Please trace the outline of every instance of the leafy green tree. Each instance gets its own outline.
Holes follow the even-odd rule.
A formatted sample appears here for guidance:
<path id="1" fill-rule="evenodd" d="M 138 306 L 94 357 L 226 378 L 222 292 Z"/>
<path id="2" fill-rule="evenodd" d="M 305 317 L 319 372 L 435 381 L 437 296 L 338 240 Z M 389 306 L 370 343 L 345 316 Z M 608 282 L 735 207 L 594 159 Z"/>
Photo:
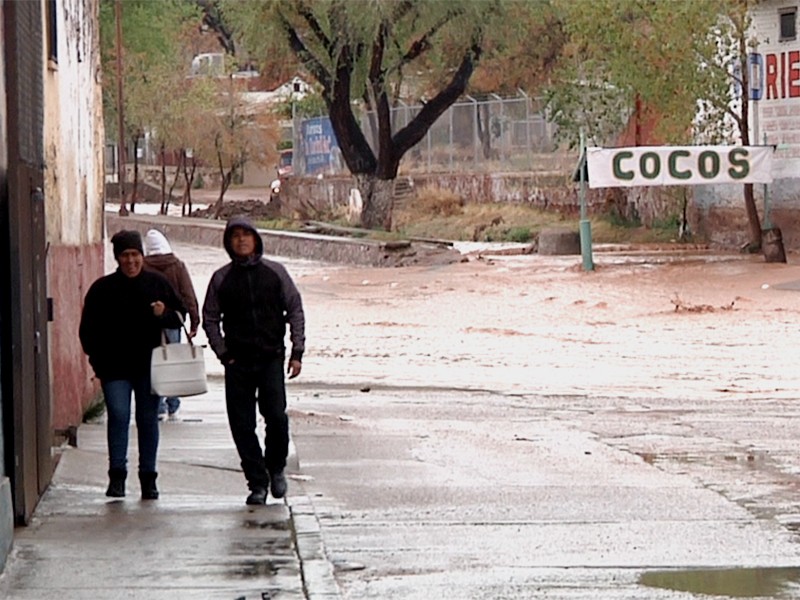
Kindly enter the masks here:
<path id="1" fill-rule="evenodd" d="M 121 6 L 123 106 L 118 107 L 117 84 L 117 41 L 116 37 L 115 0 L 101 0 L 100 13 L 101 55 L 104 73 L 103 84 L 104 113 L 107 131 L 118 137 L 118 114 L 122 110 L 125 136 L 135 149 L 145 135 L 161 117 L 164 99 L 179 92 L 191 58 L 186 56 L 183 42 L 186 31 L 200 23 L 202 17 L 197 6 L 182 0 L 125 0 Z M 138 177 L 138 157 L 134 151 L 134 172 Z M 136 198 L 134 194 L 131 203 L 131 210 L 135 209 Z M 137 181 L 135 176 L 133 189 L 135 194 Z"/>
<path id="2" fill-rule="evenodd" d="M 174 92 L 161 99 L 160 110 L 151 122 L 153 139 L 158 146 L 162 157 L 162 172 L 161 176 L 162 192 L 161 214 L 167 214 L 172 195 L 179 179 L 183 176 L 182 215 L 191 214 L 192 207 L 191 192 L 198 163 L 193 149 L 201 147 L 208 132 L 209 123 L 213 118 L 214 110 L 218 103 L 216 81 L 203 77 L 181 78 L 173 87 Z M 169 190 L 166 189 L 167 181 L 166 164 L 168 155 L 177 156 L 178 160 Z"/>
<path id="3" fill-rule="evenodd" d="M 221 2 L 223 14 L 253 56 L 268 56 L 274 61 L 292 57 L 318 82 L 344 161 L 352 174 L 363 198 L 362 227 L 391 229 L 393 184 L 403 155 L 422 139 L 433 124 L 464 92 L 491 39 L 507 37 L 513 33 L 506 27 L 510 13 L 517 20 L 531 19 L 547 3 L 542 0 L 523 2 L 508 0 L 371 0 L 360 2 L 341 0 L 257 0 L 238 2 L 234 1 Z M 423 79 L 420 94 L 426 96 L 423 108 L 408 124 L 396 131 L 392 128 L 391 109 L 398 99 L 407 72 Z M 373 112 L 375 125 L 372 137 L 367 135 L 356 113 L 356 105 Z M 520 26 L 515 29 L 522 35 L 524 28 Z"/>
<path id="4" fill-rule="evenodd" d="M 547 91 L 549 110 L 563 137 L 575 146 L 581 129 L 594 144 L 612 143 L 632 120 L 638 143 L 642 143 L 637 131 L 642 123 L 654 124 L 654 139 L 668 143 L 750 143 L 748 97 L 739 90 L 749 90 L 747 56 L 754 42 L 748 37 L 751 9 L 758 0 L 593 0 L 589 2 L 555 0 L 568 40 L 552 82 Z M 744 186 L 744 200 L 748 217 L 751 248 L 761 248 L 761 227 L 753 195 L 752 183 Z"/>
<path id="5" fill-rule="evenodd" d="M 280 136 L 279 117 L 277 111 L 271 108 L 265 109 L 249 105 L 242 95 L 236 80 L 230 77 L 205 78 L 205 84 L 213 90 L 211 103 L 196 107 L 191 130 L 185 133 L 194 137 L 193 157 L 208 165 L 214 165 L 218 172 L 220 183 L 219 195 L 214 207 L 214 218 L 219 218 L 223 208 L 224 196 L 236 176 L 240 175 L 246 164 L 251 163 L 264 167 L 277 161 L 277 149 Z"/>

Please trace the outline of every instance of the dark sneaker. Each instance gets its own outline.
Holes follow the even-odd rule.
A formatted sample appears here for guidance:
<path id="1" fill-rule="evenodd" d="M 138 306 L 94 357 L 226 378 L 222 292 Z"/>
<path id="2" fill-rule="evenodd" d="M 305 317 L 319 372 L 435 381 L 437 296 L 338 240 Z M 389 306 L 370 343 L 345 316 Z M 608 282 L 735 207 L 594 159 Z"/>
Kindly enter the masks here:
<path id="1" fill-rule="evenodd" d="M 270 490 L 274 498 L 279 499 L 285 496 L 287 489 L 287 482 L 283 471 L 281 471 L 270 474 Z"/>
<path id="2" fill-rule="evenodd" d="M 246 505 L 263 505 L 266 503 L 267 495 L 267 490 L 263 488 L 253 488 L 251 492 L 246 499 Z"/>

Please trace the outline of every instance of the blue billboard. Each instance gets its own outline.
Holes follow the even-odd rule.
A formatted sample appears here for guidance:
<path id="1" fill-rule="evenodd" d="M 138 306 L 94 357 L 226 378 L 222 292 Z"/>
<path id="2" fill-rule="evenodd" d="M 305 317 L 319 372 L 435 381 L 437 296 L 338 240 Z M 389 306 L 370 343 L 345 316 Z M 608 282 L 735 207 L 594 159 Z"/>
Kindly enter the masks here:
<path id="1" fill-rule="evenodd" d="M 305 161 L 305 171 L 307 175 L 328 172 L 336 173 L 341 170 L 341 154 L 336 137 L 333 131 L 331 122 L 328 117 L 320 117 L 306 120 L 301 123 L 301 130 L 303 153 Z"/>

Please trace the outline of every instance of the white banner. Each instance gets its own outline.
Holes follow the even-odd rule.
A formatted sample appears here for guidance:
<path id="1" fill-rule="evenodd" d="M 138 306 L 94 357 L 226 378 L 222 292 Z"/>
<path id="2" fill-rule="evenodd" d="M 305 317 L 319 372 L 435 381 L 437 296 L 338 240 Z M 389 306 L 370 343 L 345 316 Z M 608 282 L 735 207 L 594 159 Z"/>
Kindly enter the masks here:
<path id="1" fill-rule="evenodd" d="M 594 147 L 587 148 L 588 183 L 590 188 L 713 184 L 726 183 L 771 183 L 774 146 L 642 146 L 610 149 Z"/>

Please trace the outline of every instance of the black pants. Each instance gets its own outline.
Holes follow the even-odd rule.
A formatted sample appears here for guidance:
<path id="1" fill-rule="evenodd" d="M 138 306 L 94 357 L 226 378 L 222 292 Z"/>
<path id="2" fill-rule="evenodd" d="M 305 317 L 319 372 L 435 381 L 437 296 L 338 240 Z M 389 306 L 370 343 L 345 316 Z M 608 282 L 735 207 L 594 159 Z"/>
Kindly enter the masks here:
<path id="1" fill-rule="evenodd" d="M 284 470 L 289 444 L 289 425 L 286 413 L 286 396 L 282 357 L 260 361 L 256 364 L 238 361 L 225 367 L 226 406 L 230 428 L 240 458 L 243 471 L 250 488 L 267 487 L 269 480 L 268 474 Z M 266 422 L 263 454 L 256 432 L 256 406 Z"/>

